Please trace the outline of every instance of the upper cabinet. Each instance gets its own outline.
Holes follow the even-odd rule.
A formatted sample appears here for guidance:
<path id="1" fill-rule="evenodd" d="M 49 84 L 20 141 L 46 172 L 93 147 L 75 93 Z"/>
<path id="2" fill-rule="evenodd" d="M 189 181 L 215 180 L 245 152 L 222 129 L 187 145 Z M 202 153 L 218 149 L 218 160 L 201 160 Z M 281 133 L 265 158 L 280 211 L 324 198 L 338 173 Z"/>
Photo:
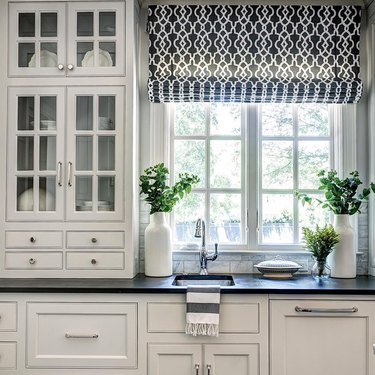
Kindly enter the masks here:
<path id="1" fill-rule="evenodd" d="M 9 3 L 9 18 L 16 21 L 9 24 L 9 47 L 9 76 L 13 77 L 22 76 L 60 76 L 125 75 L 125 2 L 88 2 L 57 3 L 52 2 L 40 3 L 32 3 Z"/>
<path id="2" fill-rule="evenodd" d="M 124 148 L 124 88 L 107 86 L 81 87 L 15 87 L 9 88 L 8 169 L 8 180 L 7 219 L 12 220 L 30 221 L 41 220 L 61 221 L 62 219 L 88 221 L 123 220 Z"/>

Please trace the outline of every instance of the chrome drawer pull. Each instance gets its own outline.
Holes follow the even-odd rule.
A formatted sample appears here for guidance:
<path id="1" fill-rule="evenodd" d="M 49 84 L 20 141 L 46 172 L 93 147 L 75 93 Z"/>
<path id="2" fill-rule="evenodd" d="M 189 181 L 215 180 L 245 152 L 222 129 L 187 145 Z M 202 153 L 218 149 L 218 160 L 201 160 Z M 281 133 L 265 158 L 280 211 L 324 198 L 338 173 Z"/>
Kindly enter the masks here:
<path id="1" fill-rule="evenodd" d="M 347 308 L 335 309 L 334 307 L 333 309 L 327 308 L 303 308 L 299 306 L 295 306 L 295 311 L 301 313 L 349 313 L 349 314 L 358 312 L 358 308 L 357 307 Z"/>
<path id="2" fill-rule="evenodd" d="M 211 365 L 209 364 L 207 364 L 207 375 L 211 375 Z"/>
<path id="3" fill-rule="evenodd" d="M 375 356 L 375 344 L 373 344 L 373 353 Z"/>
<path id="4" fill-rule="evenodd" d="M 72 162 L 69 161 L 68 164 L 68 186 L 71 187 L 72 187 Z"/>
<path id="5" fill-rule="evenodd" d="M 65 335 L 66 338 L 71 339 L 69 338 L 76 339 L 76 338 L 79 339 L 79 338 L 86 339 L 96 339 L 100 336 L 99 335 L 95 333 L 95 334 L 82 335 L 76 334 L 78 335 L 67 333 Z"/>
<path id="6" fill-rule="evenodd" d="M 29 264 L 34 265 L 36 263 L 36 259 L 32 258 L 29 259 Z"/>
<path id="7" fill-rule="evenodd" d="M 199 364 L 195 364 L 195 375 L 199 375 L 199 366 L 200 368 Z"/>

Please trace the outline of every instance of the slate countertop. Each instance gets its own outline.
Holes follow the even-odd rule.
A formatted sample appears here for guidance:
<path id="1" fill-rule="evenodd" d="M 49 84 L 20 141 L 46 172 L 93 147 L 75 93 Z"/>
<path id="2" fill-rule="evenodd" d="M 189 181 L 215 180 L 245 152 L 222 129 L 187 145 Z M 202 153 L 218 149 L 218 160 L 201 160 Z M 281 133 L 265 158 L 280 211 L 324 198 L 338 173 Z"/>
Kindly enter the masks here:
<path id="1" fill-rule="evenodd" d="M 177 293 L 186 293 L 186 287 L 172 285 L 173 280 L 175 275 L 169 277 L 159 278 L 146 277 L 142 273 L 131 279 L 13 279 L 4 278 L 0 279 L 0 293 Z M 287 280 L 274 280 L 266 279 L 258 275 L 233 274 L 235 285 L 221 288 L 222 294 L 323 294 L 350 295 L 375 295 L 375 277 L 369 276 L 359 276 L 354 279 L 330 279 L 324 282 L 318 283 L 309 275 L 298 275 L 291 279 Z"/>

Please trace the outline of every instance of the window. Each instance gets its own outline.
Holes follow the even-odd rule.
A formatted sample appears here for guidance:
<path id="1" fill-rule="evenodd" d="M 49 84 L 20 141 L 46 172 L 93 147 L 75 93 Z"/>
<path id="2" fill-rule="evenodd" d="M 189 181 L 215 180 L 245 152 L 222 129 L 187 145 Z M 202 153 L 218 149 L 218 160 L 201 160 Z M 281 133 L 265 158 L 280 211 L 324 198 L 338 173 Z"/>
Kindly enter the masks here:
<path id="1" fill-rule="evenodd" d="M 313 226 L 328 221 L 328 215 L 315 206 L 303 207 L 293 195 L 294 190 L 298 189 L 311 195 L 319 195 L 316 172 L 333 166 L 333 139 L 331 111 L 329 105 L 299 104 L 280 104 L 244 105 L 228 103 L 183 103 L 179 104 L 168 104 L 170 129 L 170 162 L 172 177 L 184 172 L 197 174 L 201 181 L 173 212 L 172 217 L 175 239 L 179 248 L 196 248 L 200 240 L 194 238 L 195 221 L 200 217 L 205 218 L 209 243 L 219 242 L 227 248 L 242 249 L 259 249 L 284 245 L 297 247 L 301 240 L 301 226 Z"/>

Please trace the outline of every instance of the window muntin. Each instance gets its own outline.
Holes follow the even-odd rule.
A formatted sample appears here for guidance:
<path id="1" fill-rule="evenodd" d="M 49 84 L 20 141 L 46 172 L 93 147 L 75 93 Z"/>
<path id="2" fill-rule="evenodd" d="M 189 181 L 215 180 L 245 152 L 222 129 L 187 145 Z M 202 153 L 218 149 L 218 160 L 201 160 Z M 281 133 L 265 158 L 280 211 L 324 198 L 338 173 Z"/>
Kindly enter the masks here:
<path id="1" fill-rule="evenodd" d="M 304 206 L 292 194 L 296 188 L 311 195 L 319 194 L 316 173 L 319 169 L 332 167 L 333 143 L 332 126 L 327 105 L 268 104 L 260 105 L 185 103 L 168 105 L 170 116 L 170 156 L 171 174 L 175 177 L 181 172 L 196 173 L 202 180 L 193 189 L 191 194 L 173 210 L 172 218 L 175 240 L 178 248 L 196 248 L 200 240 L 194 238 L 195 221 L 202 216 L 206 221 L 208 243 L 219 242 L 229 249 L 257 249 L 298 247 L 301 240 L 301 227 L 328 222 L 328 214 L 320 208 Z"/>

